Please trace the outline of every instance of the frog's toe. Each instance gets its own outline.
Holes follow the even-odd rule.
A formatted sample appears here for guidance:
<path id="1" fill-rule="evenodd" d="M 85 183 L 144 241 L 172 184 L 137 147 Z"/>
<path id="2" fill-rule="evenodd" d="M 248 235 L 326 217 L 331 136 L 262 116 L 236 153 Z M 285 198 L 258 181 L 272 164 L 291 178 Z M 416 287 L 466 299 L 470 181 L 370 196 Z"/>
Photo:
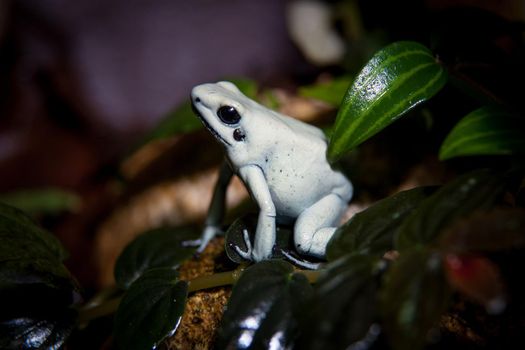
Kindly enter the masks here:
<path id="1" fill-rule="evenodd" d="M 253 251 L 248 232 L 245 228 L 243 231 L 243 237 L 246 247 L 246 251 L 243 251 L 239 246 L 235 246 L 234 248 L 237 253 L 243 258 L 247 260 L 252 260 L 252 253 Z"/>

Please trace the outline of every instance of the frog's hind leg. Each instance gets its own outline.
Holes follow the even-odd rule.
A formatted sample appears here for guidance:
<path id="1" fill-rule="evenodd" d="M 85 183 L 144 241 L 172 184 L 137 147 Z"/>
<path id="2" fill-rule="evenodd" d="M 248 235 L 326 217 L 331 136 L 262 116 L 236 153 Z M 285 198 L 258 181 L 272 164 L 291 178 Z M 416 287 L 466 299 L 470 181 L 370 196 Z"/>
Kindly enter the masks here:
<path id="1" fill-rule="evenodd" d="M 296 221 L 294 229 L 294 239 L 296 248 L 300 253 L 321 258 L 325 257 L 326 246 L 336 229 L 342 214 L 346 206 L 346 202 L 339 196 L 333 193 L 324 197 L 301 213 Z"/>

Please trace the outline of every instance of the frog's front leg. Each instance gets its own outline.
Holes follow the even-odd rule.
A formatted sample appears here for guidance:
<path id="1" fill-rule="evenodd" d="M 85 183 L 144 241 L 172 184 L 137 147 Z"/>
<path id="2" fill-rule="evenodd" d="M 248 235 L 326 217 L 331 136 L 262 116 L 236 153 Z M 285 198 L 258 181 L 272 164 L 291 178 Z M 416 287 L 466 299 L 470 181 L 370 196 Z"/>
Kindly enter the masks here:
<path id="1" fill-rule="evenodd" d="M 223 219 L 225 211 L 225 205 L 226 191 L 229 183 L 233 175 L 233 172 L 225 160 L 221 166 L 218 179 L 217 181 L 209 208 L 204 230 L 201 236 L 197 252 L 200 253 L 205 249 L 210 240 L 214 238 L 217 234 L 221 232 L 220 225 Z"/>
<path id="2" fill-rule="evenodd" d="M 259 213 L 253 248 L 252 250 L 247 233 L 244 234 L 248 251 L 244 252 L 237 249 L 238 253 L 245 258 L 250 258 L 255 261 L 259 261 L 267 259 L 271 257 L 276 238 L 276 226 L 275 222 L 276 212 L 264 174 L 261 168 L 255 165 L 248 165 L 239 169 L 239 174 L 249 191 L 253 200 L 256 202 L 259 208 Z"/>
<path id="3" fill-rule="evenodd" d="M 331 193 L 320 200 L 302 212 L 296 221 L 294 229 L 294 239 L 297 250 L 301 253 L 306 255 L 324 258 L 326 250 L 326 246 L 328 242 L 337 228 L 338 223 L 345 208 L 347 203 L 337 194 Z"/>

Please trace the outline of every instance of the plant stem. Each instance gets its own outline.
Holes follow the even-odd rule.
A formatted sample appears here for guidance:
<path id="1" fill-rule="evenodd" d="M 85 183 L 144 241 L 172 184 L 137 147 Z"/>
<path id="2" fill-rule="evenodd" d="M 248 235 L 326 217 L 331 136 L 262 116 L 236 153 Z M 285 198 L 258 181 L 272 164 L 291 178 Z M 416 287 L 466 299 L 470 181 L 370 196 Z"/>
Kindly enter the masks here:
<path id="1" fill-rule="evenodd" d="M 190 293 L 205 289 L 234 284 L 239 278 L 246 267 L 246 265 L 240 265 L 236 270 L 218 273 L 212 275 L 202 276 L 196 278 L 188 281 L 188 293 Z M 83 325 L 94 319 L 112 314 L 116 311 L 122 299 L 122 296 L 118 296 L 103 302 L 95 306 L 87 304 L 79 310 L 78 324 Z M 319 270 L 297 270 L 297 272 L 304 274 L 310 283 L 316 283 L 321 271 Z"/>
<path id="2" fill-rule="evenodd" d="M 94 307 L 82 308 L 79 311 L 78 324 L 83 325 L 89 322 L 94 319 L 112 314 L 116 311 L 123 297 L 117 297 L 106 301 Z"/>

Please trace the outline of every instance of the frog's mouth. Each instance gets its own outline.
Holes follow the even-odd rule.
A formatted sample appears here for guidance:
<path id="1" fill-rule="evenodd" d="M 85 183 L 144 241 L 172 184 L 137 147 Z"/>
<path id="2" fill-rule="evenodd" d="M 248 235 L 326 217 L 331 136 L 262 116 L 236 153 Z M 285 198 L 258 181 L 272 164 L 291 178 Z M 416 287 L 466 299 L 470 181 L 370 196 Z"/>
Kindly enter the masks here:
<path id="1" fill-rule="evenodd" d="M 210 132 L 215 138 L 229 146 L 231 146 L 231 144 L 220 135 L 207 121 L 202 115 L 193 102 L 191 105 L 193 111 L 202 122 L 204 125 Z"/>

